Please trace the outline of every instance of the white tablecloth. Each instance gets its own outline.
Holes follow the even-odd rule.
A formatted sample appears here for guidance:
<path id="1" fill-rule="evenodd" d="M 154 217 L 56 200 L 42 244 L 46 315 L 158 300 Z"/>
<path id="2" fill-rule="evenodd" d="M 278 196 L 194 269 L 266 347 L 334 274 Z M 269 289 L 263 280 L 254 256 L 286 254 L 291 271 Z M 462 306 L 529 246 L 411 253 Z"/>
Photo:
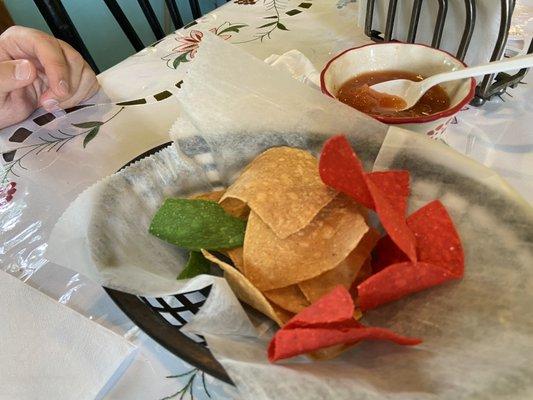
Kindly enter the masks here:
<path id="1" fill-rule="evenodd" d="M 206 389 L 203 384 L 202 373 L 171 354 L 141 332 L 116 307 L 102 289 L 81 276 L 47 262 L 43 258 L 49 231 L 58 217 L 77 194 L 102 177 L 112 173 L 136 156 L 168 140 L 168 130 L 177 117 L 176 99 L 171 94 L 179 95 L 179 87 L 187 82 L 184 65 L 191 65 L 204 32 L 210 31 L 263 59 L 274 53 L 281 54 L 292 49 L 300 49 L 319 69 L 339 50 L 369 42 L 357 26 L 358 3 L 350 0 L 252 0 L 229 3 L 186 28 L 129 58 L 98 76 L 103 90 L 89 103 L 136 101 L 124 104 L 105 105 L 52 115 L 39 111 L 22 123 L 0 131 L 1 166 L 5 167 L 0 179 L 10 183 L 11 193 L 0 193 L 0 267 L 61 302 L 133 341 L 141 348 L 131 366 L 107 395 L 105 399 L 161 399 L 192 391 L 195 399 L 238 398 L 232 387 L 205 375 Z M 459 114 L 449 127 L 446 140 L 449 145 L 497 171 L 529 201 L 533 201 L 533 135 L 530 127 L 533 123 L 532 87 L 521 85 L 499 100 L 478 108 L 470 107 Z M 516 35 L 524 35 L 531 9 L 528 2 L 522 2 Z"/>

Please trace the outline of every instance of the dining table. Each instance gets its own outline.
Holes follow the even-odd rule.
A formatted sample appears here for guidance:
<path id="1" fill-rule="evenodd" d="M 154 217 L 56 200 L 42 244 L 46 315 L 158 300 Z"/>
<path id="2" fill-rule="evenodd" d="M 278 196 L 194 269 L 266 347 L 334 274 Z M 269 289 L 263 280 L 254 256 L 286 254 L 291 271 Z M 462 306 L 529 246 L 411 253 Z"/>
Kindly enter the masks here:
<path id="1" fill-rule="evenodd" d="M 55 223 L 71 202 L 90 185 L 115 172 L 129 162 L 147 151 L 170 141 L 168 133 L 178 116 L 180 88 L 187 83 L 187 70 L 194 67 L 195 57 L 205 35 L 213 34 L 261 59 L 295 49 L 304 54 L 319 71 L 336 54 L 346 49 L 371 42 L 357 22 L 361 10 L 358 0 L 233 0 L 133 55 L 97 76 L 101 87 L 97 95 L 77 107 L 52 113 L 39 109 L 23 122 L 0 130 L 0 245 L 0 268 L 54 299 L 129 340 L 139 349 L 128 367 L 113 377 L 103 398 L 108 400 L 163 399 L 240 399 L 235 387 L 212 377 L 169 352 L 141 330 L 116 306 L 102 287 L 83 276 L 46 260 L 47 239 Z M 494 170 L 529 203 L 533 202 L 533 102 L 533 79 L 527 74 L 522 83 L 478 107 L 467 105 L 451 121 L 444 135 L 439 138 L 452 148 Z M 518 1 L 512 31 L 516 40 L 531 38 L 532 2 Z"/>

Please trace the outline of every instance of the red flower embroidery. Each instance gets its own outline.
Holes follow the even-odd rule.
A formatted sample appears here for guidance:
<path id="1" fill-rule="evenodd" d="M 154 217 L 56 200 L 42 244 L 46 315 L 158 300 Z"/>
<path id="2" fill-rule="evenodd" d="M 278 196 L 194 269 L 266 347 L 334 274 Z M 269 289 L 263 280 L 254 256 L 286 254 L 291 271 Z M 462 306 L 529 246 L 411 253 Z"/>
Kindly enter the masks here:
<path id="1" fill-rule="evenodd" d="M 181 37 L 176 40 L 182 44 L 175 49 L 181 53 L 188 53 L 190 58 L 194 58 L 199 47 L 199 43 L 200 43 L 203 36 L 203 32 L 196 30 L 192 30 L 189 35 L 189 37 Z"/>
<path id="2" fill-rule="evenodd" d="M 14 195 L 17 189 L 16 188 L 16 182 L 10 182 L 5 185 L 6 186 L 0 187 L 0 206 L 4 205 L 12 201 Z"/>

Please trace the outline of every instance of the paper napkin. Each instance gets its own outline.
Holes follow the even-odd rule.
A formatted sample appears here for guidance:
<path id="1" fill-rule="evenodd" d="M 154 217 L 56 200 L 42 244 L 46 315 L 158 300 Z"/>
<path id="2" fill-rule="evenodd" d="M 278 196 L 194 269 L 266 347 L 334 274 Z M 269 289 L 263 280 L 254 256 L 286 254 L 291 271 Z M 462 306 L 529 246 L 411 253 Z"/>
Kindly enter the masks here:
<path id="1" fill-rule="evenodd" d="M 0 271 L 0 400 L 33 400 L 40 399 L 69 400 L 93 400 L 103 396 L 108 384 L 119 376 L 129 364 L 136 348 L 125 339 L 67 307 L 57 302 L 7 273 Z"/>

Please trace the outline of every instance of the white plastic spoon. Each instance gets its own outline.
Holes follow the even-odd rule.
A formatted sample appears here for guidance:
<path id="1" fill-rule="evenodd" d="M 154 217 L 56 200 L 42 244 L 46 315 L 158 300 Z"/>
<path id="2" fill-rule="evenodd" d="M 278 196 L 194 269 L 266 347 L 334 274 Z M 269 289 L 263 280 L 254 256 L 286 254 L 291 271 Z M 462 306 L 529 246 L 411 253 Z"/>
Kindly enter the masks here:
<path id="1" fill-rule="evenodd" d="M 400 79 L 392 80 L 372 85 L 370 89 L 383 93 L 396 96 L 403 99 L 406 103 L 404 107 L 394 109 L 397 111 L 408 109 L 415 105 L 422 96 L 432 87 L 443 82 L 485 75 L 487 74 L 525 68 L 533 66 L 533 53 L 528 55 L 510 58 L 498 61 L 491 62 L 486 64 L 454 71 L 437 74 L 417 82 L 405 79 Z"/>

